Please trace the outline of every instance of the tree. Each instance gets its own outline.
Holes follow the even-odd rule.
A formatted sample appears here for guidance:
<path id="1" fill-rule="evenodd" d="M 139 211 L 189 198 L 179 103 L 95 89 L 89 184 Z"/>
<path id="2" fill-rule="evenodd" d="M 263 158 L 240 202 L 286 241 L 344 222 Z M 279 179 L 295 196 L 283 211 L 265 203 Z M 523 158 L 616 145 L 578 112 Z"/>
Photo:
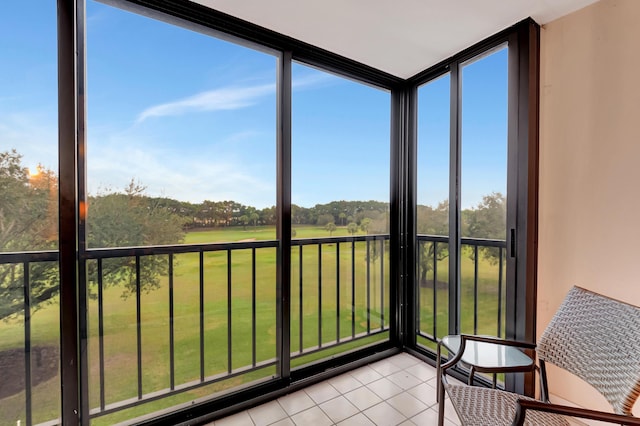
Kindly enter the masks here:
<path id="1" fill-rule="evenodd" d="M 335 223 L 333 215 L 325 213 L 326 214 L 322 214 L 318 215 L 317 220 L 316 222 L 318 226 L 325 226 L 329 223 Z"/>
<path id="2" fill-rule="evenodd" d="M 358 231 L 358 226 L 355 222 L 351 222 L 347 225 L 347 229 L 350 234 L 353 235 Z"/>
<path id="3" fill-rule="evenodd" d="M 243 215 L 238 218 L 240 219 L 238 219 L 243 226 L 243 230 L 246 230 L 246 226 L 249 222 L 249 218 L 247 215 Z"/>
<path id="4" fill-rule="evenodd" d="M 51 249 L 56 247 L 57 206 L 55 198 L 57 194 L 57 181 L 51 171 L 45 170 L 42 166 L 38 166 L 37 172 L 31 177 L 27 168 L 22 166 L 21 161 L 22 156 L 13 150 L 0 153 L 0 251 L 17 251 Z M 55 203 L 50 206 L 51 199 Z"/>
<path id="5" fill-rule="evenodd" d="M 254 227 L 257 226 L 260 215 L 255 211 L 253 211 L 249 216 L 250 221 L 252 222 Z"/>
<path id="6" fill-rule="evenodd" d="M 341 221 L 343 226 L 345 225 L 346 217 L 347 217 L 345 213 L 344 212 L 340 212 L 339 214 L 339 218 Z"/>
<path id="7" fill-rule="evenodd" d="M 334 232 L 337 228 L 334 222 L 330 222 L 325 225 L 325 229 L 330 233 L 330 236 L 332 236 L 332 232 Z"/>
<path id="8" fill-rule="evenodd" d="M 374 212 L 376 213 L 371 213 L 371 217 L 369 217 L 370 223 L 368 227 L 368 231 L 374 234 L 385 234 L 389 232 L 389 228 L 388 224 L 389 220 L 389 212 Z"/>
<path id="9" fill-rule="evenodd" d="M 360 227 L 366 235 L 367 233 L 368 235 L 368 231 L 371 224 L 371 219 L 365 217 L 361 220 Z"/>
<path id="10" fill-rule="evenodd" d="M 505 239 L 506 227 L 506 198 L 500 193 L 494 192 L 489 195 L 485 195 L 480 203 L 469 214 L 467 219 L 468 235 L 473 238 L 498 239 Z"/>
<path id="11" fill-rule="evenodd" d="M 489 195 L 485 195 L 482 200 L 475 209 L 468 211 L 465 217 L 468 235 L 473 238 L 506 240 L 506 197 L 498 192 L 494 192 Z M 481 247 L 480 250 L 484 257 L 494 264 L 499 261 L 500 251 L 497 247 Z M 470 255 L 473 260 L 473 251 Z"/>
<path id="12" fill-rule="evenodd" d="M 262 209 L 259 213 L 261 222 L 266 225 L 275 225 L 276 223 L 276 210 L 275 206 L 274 206 Z"/>
<path id="13" fill-rule="evenodd" d="M 0 252 L 15 252 L 37 250 L 51 250 L 57 247 L 57 180 L 53 172 L 39 165 L 35 173 L 31 175 L 28 169 L 21 164 L 22 156 L 15 150 L 0 152 Z M 22 265 L 16 264 L 0 265 L 0 320 L 21 311 L 23 307 L 23 289 L 24 271 Z M 30 266 L 29 274 L 31 303 L 34 309 L 57 293 L 59 288 L 57 268 L 55 264 L 46 262 L 37 262 Z"/>
<path id="14" fill-rule="evenodd" d="M 40 166 L 32 173 L 22 165 L 22 156 L 15 150 L 0 153 L 0 252 L 14 252 L 52 250 L 57 249 L 58 185 L 55 173 Z M 178 216 L 179 204 L 160 198 L 145 197 L 143 187 L 132 180 L 124 192 L 106 192 L 88 198 L 87 239 L 89 248 L 104 247 L 126 247 L 171 244 L 176 244 L 183 241 L 186 218 Z M 24 271 L 21 264 L 0 264 L 0 320 L 22 312 Z M 32 309 L 36 310 L 51 300 L 59 291 L 59 274 L 56 262 L 33 262 L 29 269 L 30 296 Z M 122 285 L 125 297 L 136 290 L 135 257 L 108 259 L 103 262 L 103 286 Z M 140 265 L 140 282 L 143 290 L 149 291 L 159 286 L 159 277 L 167 273 L 168 265 L 166 258 L 159 256 L 143 256 Z M 97 261 L 87 261 L 89 284 L 97 282 Z"/>
<path id="15" fill-rule="evenodd" d="M 117 192 L 102 193 L 94 197 L 90 197 L 87 219 L 87 238 L 89 247 L 95 248 L 149 246 L 159 245 L 178 244 L 184 240 L 184 220 L 167 209 L 160 206 L 144 194 L 146 188 L 132 180 L 123 193 Z M 107 286 L 124 285 L 122 296 L 126 297 L 136 291 L 136 266 L 134 257 L 122 257 L 103 262 L 103 285 Z M 168 263 L 163 256 L 143 256 L 140 265 L 140 279 L 141 289 L 147 292 L 159 287 L 160 283 L 159 277 L 168 273 Z M 87 268 L 90 283 L 97 284 L 97 263 L 88 261 Z"/>
<path id="16" fill-rule="evenodd" d="M 448 222 L 449 208 L 448 199 L 441 202 L 435 207 L 421 205 L 417 206 L 417 231 L 419 235 L 448 236 Z M 435 268 L 434 262 L 438 262 L 448 257 L 449 253 L 447 244 L 430 242 L 421 242 L 418 244 L 419 258 L 418 268 L 419 272 L 419 283 L 424 286 L 428 283 L 427 275 Z M 434 276 L 434 286 L 436 285 Z"/>

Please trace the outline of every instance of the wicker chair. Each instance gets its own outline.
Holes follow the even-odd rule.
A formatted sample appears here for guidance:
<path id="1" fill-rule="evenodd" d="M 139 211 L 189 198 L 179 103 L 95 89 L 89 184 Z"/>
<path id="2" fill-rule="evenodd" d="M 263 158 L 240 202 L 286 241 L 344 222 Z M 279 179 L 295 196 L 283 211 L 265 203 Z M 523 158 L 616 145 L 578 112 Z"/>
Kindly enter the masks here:
<path id="1" fill-rule="evenodd" d="M 541 401 L 504 391 L 472 386 L 449 384 L 446 379 L 446 370 L 458 363 L 464 351 L 466 340 L 492 341 L 485 337 L 463 335 L 460 350 L 441 367 L 442 377 L 439 393 L 439 426 L 444 423 L 444 391 L 446 391 L 463 425 L 493 426 L 504 425 L 569 425 L 566 416 L 597 420 L 619 424 L 640 425 L 640 418 L 631 417 L 631 410 L 640 393 L 640 308 L 602 296 L 575 286 L 570 291 L 538 342 L 536 350 L 540 371 Z M 548 402 L 548 390 L 545 364 L 549 362 L 581 378 L 601 393 L 611 405 L 614 413 L 607 413 L 552 404 Z M 495 338 L 494 342 L 504 344 L 505 341 Z M 508 341 L 508 344 L 517 345 L 516 341 Z"/>

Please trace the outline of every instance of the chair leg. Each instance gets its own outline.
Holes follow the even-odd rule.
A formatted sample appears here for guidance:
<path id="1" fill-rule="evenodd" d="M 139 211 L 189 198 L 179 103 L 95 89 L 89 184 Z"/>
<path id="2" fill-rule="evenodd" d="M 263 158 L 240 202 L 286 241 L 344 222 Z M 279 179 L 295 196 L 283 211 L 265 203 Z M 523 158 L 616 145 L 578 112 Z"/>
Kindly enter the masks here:
<path id="1" fill-rule="evenodd" d="M 438 426 L 443 426 L 444 424 L 444 416 L 445 404 L 444 387 L 442 383 L 443 382 L 441 382 L 437 390 L 438 406 Z"/>
<path id="2" fill-rule="evenodd" d="M 436 402 L 439 402 L 440 395 L 441 379 L 442 381 L 441 372 L 441 342 L 438 342 L 437 347 L 436 370 L 437 368 L 436 381 Z"/>
<path id="3" fill-rule="evenodd" d="M 444 426 L 444 412 L 445 406 L 444 387 L 442 375 L 441 362 L 441 342 L 438 342 L 437 347 L 437 361 L 436 366 L 437 370 L 436 385 L 436 400 L 438 403 L 438 426 Z"/>
<path id="4" fill-rule="evenodd" d="M 548 393 L 548 387 L 546 371 L 546 366 L 544 360 L 539 360 L 539 364 L 540 386 L 540 400 L 544 402 L 549 402 Z"/>

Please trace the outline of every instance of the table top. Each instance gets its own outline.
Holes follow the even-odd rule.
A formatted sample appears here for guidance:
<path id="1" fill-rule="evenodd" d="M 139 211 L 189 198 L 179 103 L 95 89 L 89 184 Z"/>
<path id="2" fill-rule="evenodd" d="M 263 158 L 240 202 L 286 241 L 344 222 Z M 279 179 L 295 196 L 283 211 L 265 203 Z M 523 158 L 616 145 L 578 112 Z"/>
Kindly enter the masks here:
<path id="1" fill-rule="evenodd" d="M 472 341 L 467 340 L 465 346 L 465 351 L 461 359 L 464 364 L 484 369 L 487 369 L 522 368 L 532 367 L 534 361 L 519 349 L 515 347 L 491 343 Z M 460 336 L 456 335 L 442 337 L 442 345 L 452 353 L 456 353 L 460 346 Z"/>

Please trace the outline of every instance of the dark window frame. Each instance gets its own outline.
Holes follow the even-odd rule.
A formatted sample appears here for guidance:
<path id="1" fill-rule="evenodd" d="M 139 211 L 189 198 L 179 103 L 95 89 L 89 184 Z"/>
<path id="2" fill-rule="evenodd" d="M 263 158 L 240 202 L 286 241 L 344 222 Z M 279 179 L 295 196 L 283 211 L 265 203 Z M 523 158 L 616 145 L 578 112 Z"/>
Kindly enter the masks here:
<path id="1" fill-rule="evenodd" d="M 508 273 L 507 279 L 516 284 L 512 287 L 506 286 L 506 337 L 536 343 L 535 328 L 537 273 L 538 152 L 539 92 L 539 26 L 529 18 L 482 41 L 407 80 L 411 96 L 417 99 L 417 91 L 420 86 L 449 73 L 451 81 L 450 100 L 451 119 L 450 142 L 451 149 L 450 164 L 450 181 L 456 182 L 460 174 L 460 159 L 455 157 L 460 154 L 461 132 L 461 82 L 460 69 L 462 65 L 506 44 L 508 49 L 508 170 L 507 193 L 515 195 L 508 197 L 507 228 L 515 230 L 515 238 L 507 238 L 507 252 L 517 253 L 517 258 L 507 255 Z M 417 112 L 417 107 L 411 112 L 412 122 L 405 148 L 414 154 L 407 159 L 408 174 L 405 194 L 406 220 L 407 250 L 412 259 L 416 259 L 417 251 L 415 239 L 416 232 Z M 450 328 L 458 330 L 458 317 L 452 318 L 460 309 L 459 278 L 459 265 L 450 261 L 449 266 L 449 289 Z M 460 252 L 459 188 L 450 184 L 450 215 L 449 220 L 450 238 L 459 242 L 453 249 L 454 254 Z M 406 272 L 405 291 L 407 298 L 407 322 L 413 326 L 417 314 L 416 310 L 417 286 L 415 267 L 411 266 Z M 507 379 L 506 387 L 511 390 L 532 395 L 535 389 L 532 375 L 510 375 Z M 405 338 L 405 343 L 410 351 L 432 361 L 434 354 L 418 346 L 415 332 Z"/>
<path id="2" fill-rule="evenodd" d="M 507 300 L 516 301 L 507 313 L 515 325 L 508 336 L 535 340 L 535 287 L 537 228 L 538 73 L 539 27 L 530 18 L 407 80 L 402 79 L 349 59 L 186 0 L 107 0 L 108 4 L 254 48 L 267 50 L 278 55 L 277 153 L 278 265 L 278 283 L 290 282 L 291 161 L 291 61 L 295 60 L 391 92 L 390 183 L 390 259 L 391 263 L 390 338 L 388 342 L 360 350 L 291 373 L 289 366 L 290 338 L 283 331 L 277 344 L 280 355 L 279 378 L 187 409 L 178 410 L 150 420 L 146 424 L 174 424 L 187 421 L 211 419 L 290 392 L 377 359 L 381 359 L 404 349 L 427 359 L 428 355 L 416 349 L 414 326 L 415 310 L 415 174 L 417 86 L 448 70 L 451 63 L 462 61 L 505 40 L 518 47 L 508 66 L 520 77 L 509 88 L 509 121 L 517 120 L 513 136 L 528 147 L 518 152 L 518 226 L 525 232 L 526 238 L 517 239 L 517 251 L 525 254 L 523 263 L 517 266 L 518 284 L 517 294 L 507 294 Z M 59 191 L 61 343 L 62 424 L 89 424 L 88 387 L 88 369 L 82 359 L 87 350 L 87 314 L 80 311 L 86 289 L 81 286 L 79 254 L 84 251 L 84 216 L 86 120 L 85 89 L 85 0 L 58 0 Z M 278 327 L 288 331 L 290 320 L 288 286 L 278 285 Z"/>

